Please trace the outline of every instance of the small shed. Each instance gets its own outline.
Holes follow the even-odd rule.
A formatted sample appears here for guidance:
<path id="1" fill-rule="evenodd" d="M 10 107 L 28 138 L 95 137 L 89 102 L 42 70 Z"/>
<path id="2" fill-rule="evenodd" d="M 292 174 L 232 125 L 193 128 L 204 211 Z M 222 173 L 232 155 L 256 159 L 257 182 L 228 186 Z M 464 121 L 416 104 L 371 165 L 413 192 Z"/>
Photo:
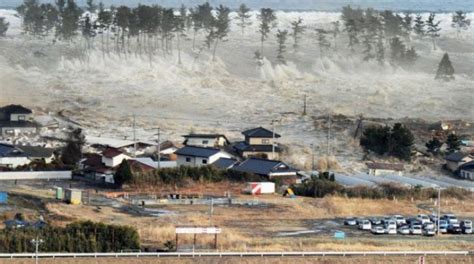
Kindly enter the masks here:
<path id="1" fill-rule="evenodd" d="M 55 196 L 56 200 L 64 200 L 64 191 L 62 187 L 55 187 Z"/>
<path id="2" fill-rule="evenodd" d="M 70 204 L 77 205 L 78 205 L 82 203 L 82 192 L 81 190 L 73 189 L 65 189 L 64 196 L 65 203 L 66 202 Z"/>
<path id="3" fill-rule="evenodd" d="M 0 192 L 0 204 L 6 204 L 8 201 L 8 194 L 5 192 Z"/>

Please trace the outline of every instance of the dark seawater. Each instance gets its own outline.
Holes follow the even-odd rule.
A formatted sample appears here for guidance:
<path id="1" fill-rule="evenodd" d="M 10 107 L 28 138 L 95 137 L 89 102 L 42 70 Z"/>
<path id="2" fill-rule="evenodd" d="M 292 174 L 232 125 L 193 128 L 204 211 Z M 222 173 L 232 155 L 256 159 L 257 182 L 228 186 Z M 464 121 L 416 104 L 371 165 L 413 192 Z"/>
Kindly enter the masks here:
<path id="1" fill-rule="evenodd" d="M 396 11 L 410 11 L 419 12 L 423 11 L 444 12 L 451 12 L 457 10 L 461 10 L 474 12 L 474 0 L 208 0 L 209 3 L 214 6 L 223 4 L 232 8 L 236 8 L 243 2 L 253 9 L 258 9 L 264 7 L 270 7 L 274 9 L 281 10 L 333 11 L 339 11 L 343 6 L 348 5 L 364 8 L 371 7 L 378 10 L 390 9 Z M 144 4 L 157 4 L 168 7 L 177 7 L 184 3 L 187 6 L 193 6 L 205 2 L 205 0 L 101 0 L 106 5 L 124 5 L 135 6 L 139 3 Z M 14 8 L 23 2 L 23 0 L 0 0 L 0 8 Z M 86 0 L 76 0 L 81 6 L 85 5 Z M 54 2 L 54 0 L 38 0 L 41 2 Z M 100 1 L 96 0 L 97 4 Z"/>

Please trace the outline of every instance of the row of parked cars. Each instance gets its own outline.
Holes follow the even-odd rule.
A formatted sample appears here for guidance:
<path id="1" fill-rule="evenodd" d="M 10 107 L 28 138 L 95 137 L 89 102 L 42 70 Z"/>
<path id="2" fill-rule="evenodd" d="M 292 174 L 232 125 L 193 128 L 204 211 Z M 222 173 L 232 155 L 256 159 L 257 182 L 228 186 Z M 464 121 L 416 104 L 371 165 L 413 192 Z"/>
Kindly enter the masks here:
<path id="1" fill-rule="evenodd" d="M 430 215 L 420 214 L 415 217 L 409 218 L 399 215 L 388 216 L 381 218 L 374 217 L 366 218 L 353 218 L 353 217 L 345 219 L 344 224 L 348 226 L 358 226 L 359 229 L 364 230 L 369 230 L 374 234 L 390 234 L 413 235 L 435 236 L 438 224 L 438 219 L 437 215 Z M 445 214 L 439 218 L 439 233 L 462 234 L 472 234 L 472 220 L 464 220 L 462 221 L 458 220 L 456 216 L 452 214 Z"/>

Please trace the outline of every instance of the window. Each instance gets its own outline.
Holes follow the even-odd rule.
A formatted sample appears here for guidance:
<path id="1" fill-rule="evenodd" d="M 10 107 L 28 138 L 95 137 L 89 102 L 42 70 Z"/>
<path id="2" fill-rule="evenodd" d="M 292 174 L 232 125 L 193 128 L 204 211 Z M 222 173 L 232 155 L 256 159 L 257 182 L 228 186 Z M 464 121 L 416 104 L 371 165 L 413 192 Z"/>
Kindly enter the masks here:
<path id="1" fill-rule="evenodd" d="M 19 115 L 18 118 L 19 121 L 25 121 L 25 119 L 26 119 L 24 115 Z"/>
<path id="2" fill-rule="evenodd" d="M 210 142 L 208 140 L 204 140 L 203 139 L 202 144 L 206 145 Z"/>
<path id="3" fill-rule="evenodd" d="M 186 157 L 186 162 L 191 162 L 191 157 Z"/>
<path id="4" fill-rule="evenodd" d="M 209 162 L 205 159 L 203 159 L 202 162 L 202 164 L 207 164 Z"/>
<path id="5" fill-rule="evenodd" d="M 270 144 L 270 140 L 268 139 L 262 139 L 262 144 Z"/>

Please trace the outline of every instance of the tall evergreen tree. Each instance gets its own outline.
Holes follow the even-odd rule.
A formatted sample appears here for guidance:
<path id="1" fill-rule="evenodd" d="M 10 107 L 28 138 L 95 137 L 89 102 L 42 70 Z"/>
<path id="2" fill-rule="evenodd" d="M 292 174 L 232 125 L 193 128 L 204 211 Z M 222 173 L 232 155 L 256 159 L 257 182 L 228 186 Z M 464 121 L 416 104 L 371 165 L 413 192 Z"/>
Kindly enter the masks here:
<path id="1" fill-rule="evenodd" d="M 4 17 L 0 17 L 0 37 L 4 37 L 5 36 L 7 31 L 9 27 L 9 23 L 5 21 L 5 18 Z"/>
<path id="2" fill-rule="evenodd" d="M 43 13 L 39 4 L 38 0 L 24 0 L 24 3 L 17 8 L 17 13 L 21 16 L 22 20 L 22 24 L 24 32 L 36 36 L 43 36 L 45 28 L 44 27 L 44 20 Z"/>
<path id="3" fill-rule="evenodd" d="M 385 60 L 385 52 L 384 39 L 382 34 L 380 33 L 378 36 L 377 40 L 376 53 L 376 58 L 379 64 L 382 65 L 384 64 Z"/>
<path id="4" fill-rule="evenodd" d="M 402 36 L 403 34 L 402 27 L 403 29 L 403 18 L 389 10 L 387 10 L 381 13 L 384 22 L 384 26 L 385 36 L 389 39 L 394 38 L 392 37 Z"/>
<path id="5" fill-rule="evenodd" d="M 299 46 L 299 42 L 301 38 L 301 36 L 304 32 L 305 28 L 302 24 L 303 23 L 303 19 L 302 18 L 298 18 L 297 20 L 291 22 L 291 26 L 293 41 L 294 42 L 293 47 L 296 53 L 296 51 L 298 51 Z"/>
<path id="6" fill-rule="evenodd" d="M 331 46 L 329 41 L 328 41 L 326 36 L 328 33 L 326 30 L 322 29 L 316 29 L 317 35 L 317 40 L 320 52 L 320 56 L 322 57 L 325 52 L 327 52 L 330 47 Z"/>
<path id="7" fill-rule="evenodd" d="M 426 32 L 425 29 L 425 23 L 421 15 L 418 14 L 415 19 L 415 23 L 413 29 L 414 33 L 420 38 L 424 36 Z"/>
<path id="8" fill-rule="evenodd" d="M 441 21 L 439 21 L 435 22 L 435 13 L 430 13 L 428 20 L 426 22 L 427 28 L 426 33 L 431 37 L 433 45 L 433 49 L 436 49 L 436 40 L 440 35 L 439 33 L 441 29 L 439 26 L 439 25 Z"/>
<path id="9" fill-rule="evenodd" d="M 340 21 L 335 21 L 331 23 L 333 28 L 332 34 L 333 32 L 334 46 L 334 50 L 337 50 L 337 38 L 341 31 L 340 28 Z"/>
<path id="10" fill-rule="evenodd" d="M 250 11 L 251 9 L 246 6 L 245 4 L 241 4 L 237 12 L 237 16 L 235 19 L 237 20 L 237 24 L 241 29 L 242 34 L 243 36 L 245 32 L 245 28 L 251 25 L 252 23 L 251 19 L 250 21 L 251 16 Z"/>
<path id="11" fill-rule="evenodd" d="M 186 33 L 185 32 L 189 18 L 186 7 L 183 4 L 180 9 L 180 13 L 178 17 L 176 17 L 176 24 L 175 29 L 177 42 L 178 54 L 178 64 L 182 64 L 181 57 L 181 39 L 182 37 L 186 37 Z"/>
<path id="12" fill-rule="evenodd" d="M 273 10 L 270 8 L 262 8 L 259 15 L 258 16 L 259 21 L 260 20 L 259 30 L 260 36 L 261 46 L 260 53 L 262 57 L 263 55 L 263 48 L 264 42 L 268 37 L 268 35 L 273 27 L 275 26 L 276 17 Z"/>
<path id="13" fill-rule="evenodd" d="M 230 20 L 229 13 L 230 15 L 230 10 L 229 8 L 222 5 L 221 5 L 216 9 L 217 17 L 214 22 L 213 29 L 213 35 L 214 45 L 213 56 L 213 60 L 215 60 L 215 58 L 217 47 L 219 41 L 223 41 L 227 36 L 229 32 L 230 28 Z"/>
<path id="14" fill-rule="evenodd" d="M 66 40 L 70 40 L 71 38 L 77 34 L 77 31 L 79 27 L 79 19 L 82 13 L 82 11 L 77 5 L 74 0 L 67 0 L 66 5 L 63 11 L 64 12 L 60 12 L 61 22 L 62 27 L 59 33 L 62 38 Z"/>
<path id="15" fill-rule="evenodd" d="M 130 183 L 133 179 L 133 175 L 130 167 L 128 161 L 124 159 L 119 166 L 117 170 L 114 175 L 114 182 L 116 185 L 121 187 L 123 184 Z"/>
<path id="16" fill-rule="evenodd" d="M 406 47 L 400 39 L 399 37 L 395 37 L 390 40 L 390 42 L 391 58 L 392 62 L 397 63 L 401 62 L 403 57 L 405 56 Z"/>
<path id="17" fill-rule="evenodd" d="M 445 53 L 440 63 L 439 64 L 435 79 L 441 79 L 447 81 L 452 80 L 455 78 L 454 75 L 454 69 L 450 60 L 448 53 Z"/>
<path id="18" fill-rule="evenodd" d="M 85 138 L 83 134 L 81 129 L 77 128 L 76 129 L 70 128 L 70 131 L 68 132 L 68 136 L 65 147 L 62 150 L 61 159 L 64 164 L 71 165 L 76 165 L 78 161 L 82 158 L 82 148 L 85 143 Z"/>
<path id="19" fill-rule="evenodd" d="M 411 13 L 405 11 L 402 23 L 403 33 L 403 34 L 405 37 L 405 39 L 406 43 L 410 43 L 411 39 L 411 37 L 410 37 L 413 30 L 413 17 Z"/>
<path id="20" fill-rule="evenodd" d="M 447 149 L 449 153 L 455 152 L 460 150 L 461 142 L 459 138 L 456 134 L 452 133 L 449 135 L 448 136 L 446 141 L 447 147 Z"/>
<path id="21" fill-rule="evenodd" d="M 286 64 L 285 56 L 284 55 L 286 51 L 286 42 L 288 34 L 288 31 L 286 30 L 282 30 L 278 29 L 276 36 L 278 45 L 278 49 L 277 51 L 278 53 L 277 58 L 278 62 L 282 64 Z"/>
<path id="22" fill-rule="evenodd" d="M 424 145 L 426 146 L 428 152 L 435 154 L 437 154 L 439 153 L 441 148 L 443 144 L 438 138 L 434 137 Z"/>
<path id="23" fill-rule="evenodd" d="M 351 19 L 352 20 L 348 20 L 345 25 L 345 31 L 347 32 L 349 40 L 348 43 L 348 45 L 351 51 L 353 52 L 355 51 L 355 47 L 358 43 L 359 45 L 358 33 L 357 22 L 356 24 L 355 20 Z"/>
<path id="24" fill-rule="evenodd" d="M 469 19 L 467 19 L 467 15 L 465 12 L 461 11 L 456 11 L 452 16 L 452 27 L 456 29 L 458 38 L 462 30 L 468 30 L 471 24 L 471 20 Z"/>
<path id="25" fill-rule="evenodd" d="M 97 6 L 94 2 L 94 0 L 87 0 L 86 5 L 87 5 L 86 10 L 91 13 L 95 13 L 95 12 L 97 8 Z"/>

